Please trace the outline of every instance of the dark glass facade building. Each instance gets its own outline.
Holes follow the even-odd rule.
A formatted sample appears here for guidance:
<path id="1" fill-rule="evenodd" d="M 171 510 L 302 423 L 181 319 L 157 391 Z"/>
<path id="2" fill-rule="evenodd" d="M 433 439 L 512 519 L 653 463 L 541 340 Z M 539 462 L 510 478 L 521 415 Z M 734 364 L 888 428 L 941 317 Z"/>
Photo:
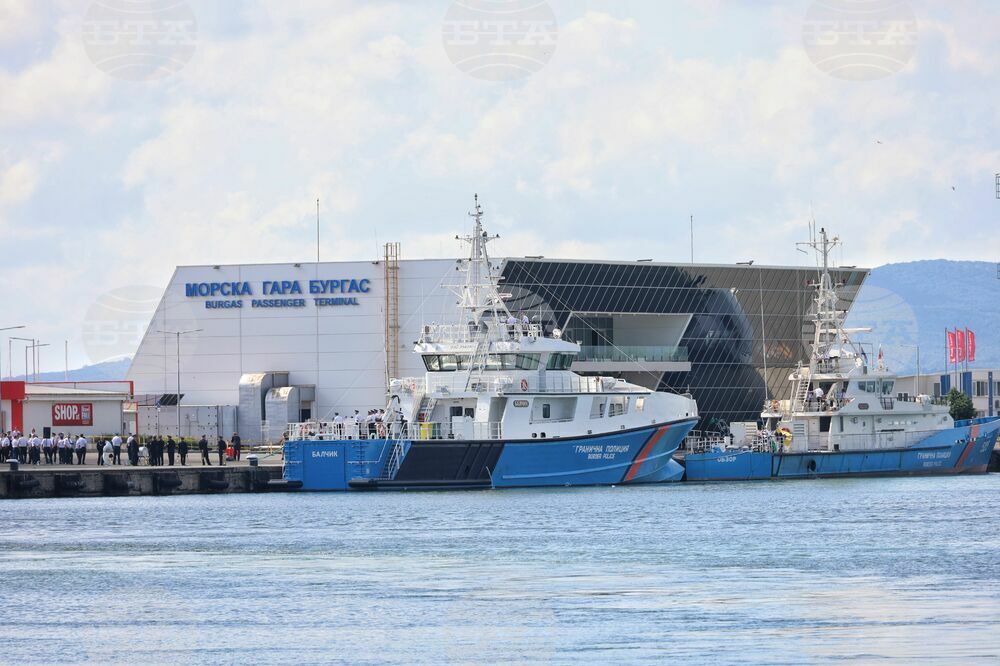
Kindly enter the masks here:
<path id="1" fill-rule="evenodd" d="M 789 399 L 791 390 L 787 377 L 798 362 L 807 362 L 814 328 L 809 320 L 818 273 L 815 268 L 571 261 L 536 259 L 508 259 L 503 266 L 503 287 L 511 311 L 526 313 L 546 326 L 563 329 L 566 337 L 581 344 L 587 354 L 610 360 L 600 368 L 603 374 L 617 374 L 660 390 L 689 391 L 698 401 L 703 428 L 712 429 L 717 421 L 757 421 L 765 399 Z M 831 271 L 840 288 L 843 309 L 848 311 L 869 270 L 852 268 Z M 646 359 L 671 360 L 656 364 Z M 616 352 L 602 355 L 602 348 Z M 621 363 L 623 357 L 635 363 Z"/>

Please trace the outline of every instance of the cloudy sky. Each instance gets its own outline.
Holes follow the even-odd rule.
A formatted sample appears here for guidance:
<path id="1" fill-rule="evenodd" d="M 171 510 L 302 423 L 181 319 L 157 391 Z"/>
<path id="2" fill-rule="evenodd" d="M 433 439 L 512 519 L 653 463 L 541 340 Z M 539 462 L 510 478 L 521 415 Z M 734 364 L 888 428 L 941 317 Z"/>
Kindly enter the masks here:
<path id="1" fill-rule="evenodd" d="M 315 198 L 322 199 L 324 259 L 374 259 L 382 242 L 400 240 L 405 258 L 451 256 L 458 250 L 450 239 L 465 223 L 473 191 L 483 198 L 491 227 L 503 236 L 499 254 L 684 261 L 689 257 L 688 217 L 694 215 L 696 260 L 803 264 L 792 243 L 803 240 L 810 215 L 845 238 L 843 262 L 862 266 L 925 258 L 1000 260 L 994 173 L 1000 171 L 1000 4 L 984 0 L 523 0 L 509 16 L 535 33 L 519 38 L 500 34 L 449 0 L 152 1 L 163 11 L 145 23 L 135 0 L 0 0 L 0 230 L 4 239 L 3 324 L 30 324 L 27 334 L 60 347 L 68 339 L 72 367 L 92 360 L 81 330 L 102 293 L 145 285 L 163 287 L 176 264 L 307 261 L 314 256 Z M 118 68 L 136 53 L 122 17 L 138 17 L 140 26 L 167 20 L 174 31 L 147 39 L 162 69 Z M 512 43 L 528 70 L 473 67 Z M 856 25 L 889 25 L 881 41 Z M 46 369 L 61 369 L 61 351 L 47 353 Z M 845 61 L 879 67 L 837 69 Z"/>

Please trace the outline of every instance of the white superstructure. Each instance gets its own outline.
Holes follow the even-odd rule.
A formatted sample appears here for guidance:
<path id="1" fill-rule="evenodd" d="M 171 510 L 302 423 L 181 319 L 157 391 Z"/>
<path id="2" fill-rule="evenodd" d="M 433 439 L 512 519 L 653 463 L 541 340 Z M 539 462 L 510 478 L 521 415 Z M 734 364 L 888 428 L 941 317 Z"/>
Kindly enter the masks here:
<path id="1" fill-rule="evenodd" d="M 472 233 L 463 239 L 470 245 L 470 257 L 458 264 L 459 280 L 448 286 L 458 299 L 449 321 L 425 323 L 413 351 L 426 370 L 420 377 L 394 378 L 390 382 L 386 415 L 359 432 L 355 423 L 319 419 L 293 425 L 289 432 L 292 439 L 350 437 L 411 439 L 560 439 L 635 429 L 697 418 L 697 404 L 688 396 L 659 392 L 612 377 L 583 377 L 569 370 L 581 347 L 562 338 L 558 328 L 549 335 L 525 313 L 520 319 L 508 310 L 498 274 L 487 253 L 487 244 L 493 239 L 484 230 L 477 196 Z"/>

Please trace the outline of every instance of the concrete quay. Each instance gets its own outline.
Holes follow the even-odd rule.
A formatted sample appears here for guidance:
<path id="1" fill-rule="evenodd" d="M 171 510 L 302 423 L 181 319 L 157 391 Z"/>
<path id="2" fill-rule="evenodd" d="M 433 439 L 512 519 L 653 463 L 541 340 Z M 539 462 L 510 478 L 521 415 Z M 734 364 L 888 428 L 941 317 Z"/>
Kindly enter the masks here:
<path id="1" fill-rule="evenodd" d="M 261 459 L 258 466 L 252 466 L 245 461 L 228 461 L 224 466 L 195 464 L 167 466 L 100 466 L 96 464 L 76 465 L 19 465 L 17 471 L 12 471 L 6 463 L 0 472 L 0 499 L 19 499 L 53 497 L 135 496 L 268 492 L 268 480 L 281 478 L 282 469 L 280 457 Z"/>

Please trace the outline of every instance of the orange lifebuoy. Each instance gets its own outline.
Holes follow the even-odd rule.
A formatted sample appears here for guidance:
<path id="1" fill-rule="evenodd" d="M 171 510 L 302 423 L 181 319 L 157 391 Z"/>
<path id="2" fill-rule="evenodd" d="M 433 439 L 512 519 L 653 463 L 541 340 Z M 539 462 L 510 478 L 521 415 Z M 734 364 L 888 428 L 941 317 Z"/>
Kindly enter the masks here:
<path id="1" fill-rule="evenodd" d="M 527 379 L 522 379 L 520 383 L 520 387 L 523 393 L 527 391 L 529 387 Z"/>

